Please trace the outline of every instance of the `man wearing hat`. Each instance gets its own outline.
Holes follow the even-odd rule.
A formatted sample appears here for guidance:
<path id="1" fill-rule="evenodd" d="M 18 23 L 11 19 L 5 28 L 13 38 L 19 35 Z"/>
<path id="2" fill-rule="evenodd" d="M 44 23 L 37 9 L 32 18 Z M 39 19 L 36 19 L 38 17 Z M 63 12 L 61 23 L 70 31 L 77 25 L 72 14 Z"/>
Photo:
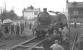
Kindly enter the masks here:
<path id="1" fill-rule="evenodd" d="M 62 46 L 58 44 L 58 40 L 55 40 L 55 42 L 50 48 L 53 50 L 64 50 L 64 48 Z"/>

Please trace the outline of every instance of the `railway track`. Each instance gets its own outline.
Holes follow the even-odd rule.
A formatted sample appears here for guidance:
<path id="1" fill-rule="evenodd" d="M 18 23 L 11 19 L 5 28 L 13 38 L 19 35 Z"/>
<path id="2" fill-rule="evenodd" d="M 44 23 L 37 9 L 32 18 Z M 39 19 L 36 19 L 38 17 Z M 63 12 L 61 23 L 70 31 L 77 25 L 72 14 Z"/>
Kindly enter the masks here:
<path id="1" fill-rule="evenodd" d="M 32 38 L 23 42 L 19 43 L 18 44 L 13 46 L 9 48 L 6 48 L 6 50 L 10 50 L 19 46 L 21 46 L 21 45 L 31 41 L 35 39 L 35 37 Z"/>
<path id="2" fill-rule="evenodd" d="M 41 38 L 35 38 L 35 37 L 27 41 L 21 43 L 10 48 L 6 49 L 7 50 L 31 50 L 41 43 L 48 38 L 43 39 Z"/>
<path id="3" fill-rule="evenodd" d="M 23 43 L 30 40 L 31 38 L 32 40 L 32 37 L 29 37 L 25 38 L 24 40 L 24 38 L 16 40 L 1 40 L 0 43 L 0 49 L 6 49 L 10 48 L 14 46 L 16 46 L 20 44 L 24 44 Z"/>

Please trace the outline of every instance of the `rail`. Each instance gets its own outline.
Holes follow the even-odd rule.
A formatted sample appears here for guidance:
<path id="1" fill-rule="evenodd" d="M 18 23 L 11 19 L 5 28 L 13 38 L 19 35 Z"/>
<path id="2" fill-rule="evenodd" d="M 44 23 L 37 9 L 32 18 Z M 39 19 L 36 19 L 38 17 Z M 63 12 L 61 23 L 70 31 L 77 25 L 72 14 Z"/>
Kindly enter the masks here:
<path id="1" fill-rule="evenodd" d="M 15 50 L 15 49 L 18 50 L 18 49 L 27 49 L 27 50 L 30 50 L 36 47 L 35 47 L 44 41 L 48 38 L 42 39 L 38 41 L 32 42 L 34 39 L 32 41 L 29 41 L 20 45 L 16 46 L 10 49 L 9 50 Z M 30 43 L 31 43 L 31 44 Z M 7 50 L 8 50 L 8 49 Z"/>
<path id="2" fill-rule="evenodd" d="M 28 40 L 26 40 L 26 41 L 13 46 L 14 47 L 11 47 L 5 50 L 10 50 L 18 46 L 20 46 L 25 43 L 28 42 L 29 42 L 37 37 L 33 37 L 32 39 Z"/>

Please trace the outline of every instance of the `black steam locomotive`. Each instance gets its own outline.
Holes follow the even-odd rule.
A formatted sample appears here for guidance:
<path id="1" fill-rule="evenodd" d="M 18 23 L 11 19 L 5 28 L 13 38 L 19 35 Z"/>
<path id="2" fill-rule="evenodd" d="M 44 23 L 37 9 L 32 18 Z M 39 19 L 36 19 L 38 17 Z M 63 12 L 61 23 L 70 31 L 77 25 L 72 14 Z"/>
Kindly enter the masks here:
<path id="1" fill-rule="evenodd" d="M 37 37 L 46 37 L 48 35 L 53 33 L 52 25 L 51 24 L 54 24 L 54 23 L 52 23 L 53 22 L 53 19 L 51 15 L 49 15 L 49 13 L 48 13 L 46 8 L 44 8 L 44 11 L 39 13 L 37 17 L 37 25 L 36 28 L 35 27 L 36 35 Z M 57 26 L 59 26 L 58 28 L 61 27 L 62 25 L 65 25 L 67 21 L 66 18 L 63 17 L 63 15 L 60 14 L 59 16 L 61 16 L 62 18 L 59 17 L 57 16 L 57 17 L 55 17 L 56 20 L 55 20 L 56 22 L 55 23 L 57 23 Z M 61 20 L 59 21 L 57 19 L 60 18 Z M 61 22 L 60 21 L 61 21 Z M 61 24 L 62 24 L 62 25 Z M 60 26 L 59 26 L 60 25 Z"/>
<path id="2" fill-rule="evenodd" d="M 44 8 L 44 12 L 40 12 L 38 15 L 37 20 L 37 24 L 38 24 L 36 28 L 35 27 L 36 31 L 36 35 L 37 37 L 41 37 L 41 36 L 45 37 L 48 32 L 50 24 L 51 24 L 51 19 L 48 13 L 46 8 Z"/>

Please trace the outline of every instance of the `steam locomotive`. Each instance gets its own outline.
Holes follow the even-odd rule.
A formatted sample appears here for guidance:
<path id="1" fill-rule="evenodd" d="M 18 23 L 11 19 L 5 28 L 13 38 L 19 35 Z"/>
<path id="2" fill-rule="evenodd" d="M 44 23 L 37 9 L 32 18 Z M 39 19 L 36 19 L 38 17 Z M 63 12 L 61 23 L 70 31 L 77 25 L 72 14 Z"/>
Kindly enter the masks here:
<path id="1" fill-rule="evenodd" d="M 36 35 L 37 37 L 41 37 L 41 36 L 45 37 L 48 31 L 49 27 L 51 23 L 51 19 L 48 13 L 46 8 L 44 8 L 44 12 L 40 12 L 38 15 L 37 20 L 37 24 L 38 24 L 36 28 Z"/>
<path id="2" fill-rule="evenodd" d="M 57 23 L 61 23 L 57 20 L 59 17 L 58 16 L 54 16 L 56 18 L 51 17 L 53 16 L 51 15 L 48 13 L 46 8 L 42 9 L 45 11 L 39 13 L 37 17 L 37 25 L 35 29 L 36 33 L 35 33 L 37 37 L 46 37 L 48 35 L 53 33 L 52 25 L 51 25 L 53 21 L 54 18 L 56 22 Z M 61 22 L 62 24 L 66 24 L 67 20 L 66 22 L 66 18 L 62 17 L 64 18 L 60 18 L 63 20 Z M 61 17 L 66 15 L 60 15 Z M 61 27 L 61 24 L 58 24 L 58 27 L 60 25 Z"/>
<path id="3" fill-rule="evenodd" d="M 55 18 L 53 18 L 54 17 L 51 15 L 48 13 L 46 8 L 42 9 L 45 11 L 39 13 L 37 17 L 37 25 L 35 29 L 36 33 L 35 33 L 37 37 L 45 37 L 50 34 L 54 34 L 53 33 L 52 25 L 50 24 L 53 24 L 53 19 L 56 21 L 58 29 L 60 27 L 61 27 L 62 26 L 63 28 L 62 23 L 63 25 L 67 24 L 67 20 L 65 15 L 63 14 L 58 15 L 61 16 L 59 17 L 57 16 L 53 16 L 55 17 Z M 62 19 L 61 20 L 61 21 L 56 19 L 58 19 L 58 18 Z M 60 17 L 63 17 L 61 18 Z M 65 17 L 65 18 L 64 19 L 64 17 Z M 55 22 L 54 21 L 54 23 L 55 23 Z M 58 27 L 58 26 L 59 26 L 59 27 Z"/>

